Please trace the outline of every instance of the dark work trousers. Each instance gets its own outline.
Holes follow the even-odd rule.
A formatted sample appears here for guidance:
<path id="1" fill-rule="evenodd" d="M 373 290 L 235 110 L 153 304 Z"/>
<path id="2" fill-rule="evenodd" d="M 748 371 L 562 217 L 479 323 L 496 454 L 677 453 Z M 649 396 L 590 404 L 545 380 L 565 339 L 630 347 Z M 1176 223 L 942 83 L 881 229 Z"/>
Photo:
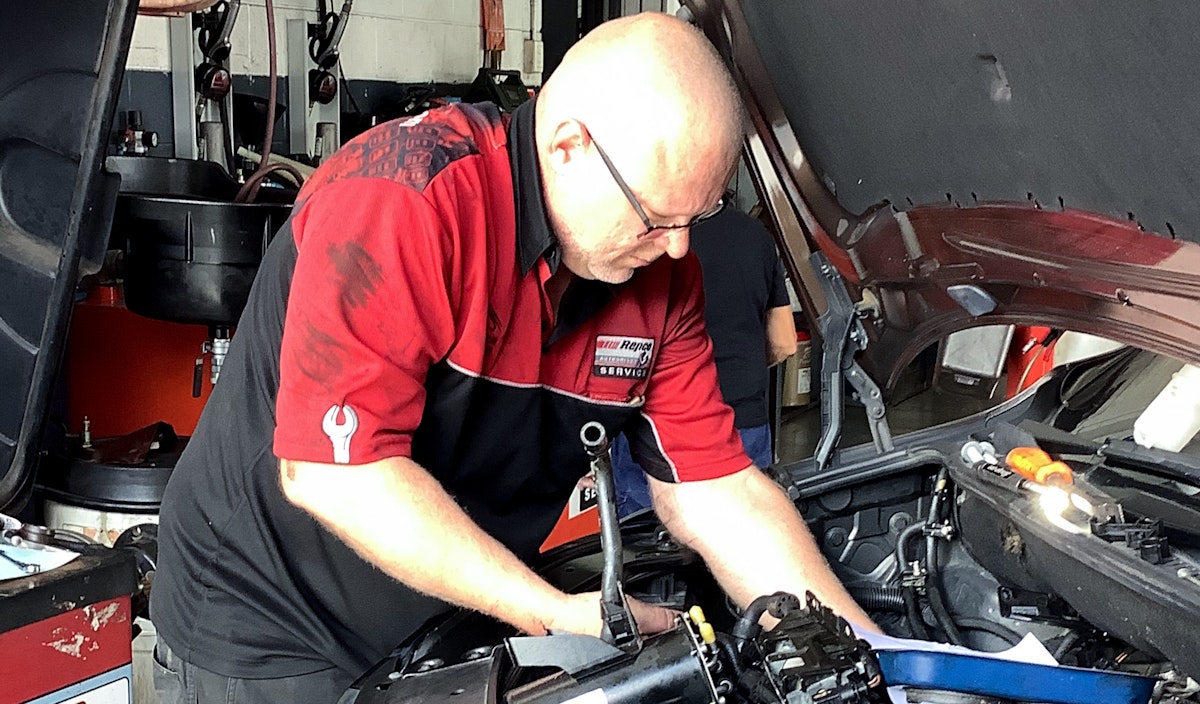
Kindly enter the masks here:
<path id="1" fill-rule="evenodd" d="M 276 704 L 284 702 L 299 704 L 336 704 L 354 679 L 334 667 L 316 672 L 292 677 L 268 679 L 244 679 L 227 677 L 206 670 L 178 658 L 160 638 L 154 650 L 154 685 L 161 704 Z"/>

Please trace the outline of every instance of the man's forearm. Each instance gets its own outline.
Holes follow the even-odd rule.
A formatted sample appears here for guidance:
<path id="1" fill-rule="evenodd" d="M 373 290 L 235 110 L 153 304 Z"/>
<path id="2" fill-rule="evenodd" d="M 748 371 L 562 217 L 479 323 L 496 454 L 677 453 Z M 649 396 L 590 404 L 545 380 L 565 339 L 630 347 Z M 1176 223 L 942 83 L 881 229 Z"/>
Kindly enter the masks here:
<path id="1" fill-rule="evenodd" d="M 784 361 L 796 352 L 798 344 L 792 310 L 789 306 L 779 306 L 768 309 L 766 315 L 766 330 L 768 353 L 768 366 L 774 366 Z"/>
<path id="2" fill-rule="evenodd" d="M 734 475 L 708 481 L 668 484 L 651 479 L 652 496 L 658 514 L 672 534 L 684 544 L 699 552 L 726 592 L 743 608 L 756 597 L 782 590 L 802 596 L 809 590 L 824 604 L 855 624 L 873 630 L 878 630 L 833 573 L 819 550 L 811 533 L 787 496 L 757 468 L 752 467 Z"/>
<path id="3" fill-rule="evenodd" d="M 425 594 L 496 617 L 530 633 L 539 634 L 552 627 L 556 610 L 569 608 L 569 599 L 536 575 L 506 548 L 476 525 L 426 470 L 407 458 L 393 458 L 366 465 L 327 465 L 281 461 L 281 478 L 286 497 L 308 512 L 364 558 L 395 579 Z"/>

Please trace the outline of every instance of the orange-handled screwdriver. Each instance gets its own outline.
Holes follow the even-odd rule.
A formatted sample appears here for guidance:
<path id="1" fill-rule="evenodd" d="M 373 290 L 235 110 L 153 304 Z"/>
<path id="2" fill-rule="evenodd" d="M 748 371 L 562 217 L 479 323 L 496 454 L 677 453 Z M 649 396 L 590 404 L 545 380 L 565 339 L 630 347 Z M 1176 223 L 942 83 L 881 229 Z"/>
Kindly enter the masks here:
<path id="1" fill-rule="evenodd" d="M 1055 486 L 1065 486 L 1073 483 L 1073 473 L 1069 466 L 1063 462 L 1054 460 L 1044 451 L 1036 447 L 1019 447 L 1012 450 L 1007 454 L 1005 462 L 1009 468 L 1026 478 L 1040 484 Z"/>

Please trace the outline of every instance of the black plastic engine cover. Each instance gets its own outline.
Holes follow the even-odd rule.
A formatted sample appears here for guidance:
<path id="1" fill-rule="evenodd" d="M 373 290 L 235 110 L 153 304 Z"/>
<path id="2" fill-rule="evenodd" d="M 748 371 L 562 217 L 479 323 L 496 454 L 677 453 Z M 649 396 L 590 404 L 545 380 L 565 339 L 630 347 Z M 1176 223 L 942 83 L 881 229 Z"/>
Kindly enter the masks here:
<path id="1" fill-rule="evenodd" d="M 1142 560 L 1134 550 L 1087 534 L 1073 535 L 1047 522 L 1036 503 L 980 482 L 967 471 L 953 473 L 967 496 L 960 508 L 961 534 L 972 556 L 1002 582 L 1013 587 L 1056 594 L 1073 607 L 1083 619 L 1140 649 L 1172 661 L 1179 670 L 1194 677 L 1200 673 L 1200 651 L 1196 647 L 1197 615 L 1200 611 L 1200 587 L 1176 575 L 1179 565 L 1172 562 L 1156 565 Z"/>

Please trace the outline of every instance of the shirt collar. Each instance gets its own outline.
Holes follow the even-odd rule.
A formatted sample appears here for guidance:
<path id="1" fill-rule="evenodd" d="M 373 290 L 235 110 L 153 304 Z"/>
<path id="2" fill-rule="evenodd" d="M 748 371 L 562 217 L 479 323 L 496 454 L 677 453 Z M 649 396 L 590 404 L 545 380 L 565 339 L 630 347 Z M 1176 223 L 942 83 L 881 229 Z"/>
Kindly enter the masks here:
<path id="1" fill-rule="evenodd" d="M 511 166 L 516 217 L 519 260 L 522 274 L 527 274 L 536 264 L 539 257 L 545 256 L 551 272 L 555 273 L 561 262 L 561 252 L 549 222 L 545 206 L 542 183 L 534 134 L 535 99 L 524 102 L 514 111 L 508 127 L 508 144 Z"/>

